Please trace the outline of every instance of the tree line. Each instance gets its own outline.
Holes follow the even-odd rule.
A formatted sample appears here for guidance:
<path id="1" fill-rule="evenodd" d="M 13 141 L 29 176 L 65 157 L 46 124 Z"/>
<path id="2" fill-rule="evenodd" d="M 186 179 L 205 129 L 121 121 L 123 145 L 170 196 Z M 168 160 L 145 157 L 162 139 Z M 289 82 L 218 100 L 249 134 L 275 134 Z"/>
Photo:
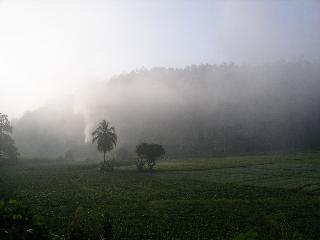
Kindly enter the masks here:
<path id="1" fill-rule="evenodd" d="M 17 145 L 23 155 L 56 157 L 72 148 L 77 158 L 95 156 L 95 151 L 85 139 L 90 139 L 90 133 L 97 122 L 104 118 L 116 124 L 119 139 L 117 149 L 126 149 L 131 155 L 135 154 L 136 142 L 155 142 L 163 146 L 169 156 L 198 156 L 264 153 L 319 150 L 320 146 L 320 93 L 320 62 L 300 60 L 298 61 L 283 61 L 257 66 L 241 66 L 234 64 L 211 65 L 207 64 L 190 66 L 182 69 L 166 68 L 141 69 L 125 74 L 118 75 L 107 81 L 94 84 L 75 97 L 81 101 L 64 100 L 65 108 L 47 105 L 37 110 L 25 113 L 22 118 L 11 121 L 16 130 L 13 134 Z M 82 109 L 75 114 L 73 108 Z"/>

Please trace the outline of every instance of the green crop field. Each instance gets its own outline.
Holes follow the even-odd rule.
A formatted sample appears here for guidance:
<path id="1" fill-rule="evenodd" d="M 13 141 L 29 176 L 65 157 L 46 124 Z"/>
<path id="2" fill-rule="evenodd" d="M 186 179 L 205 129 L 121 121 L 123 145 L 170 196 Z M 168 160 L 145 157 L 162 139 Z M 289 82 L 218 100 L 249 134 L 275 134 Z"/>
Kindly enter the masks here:
<path id="1" fill-rule="evenodd" d="M 79 163 L 41 163 L 40 161 L 24 162 L 19 165 L 0 169 L 0 194 L 2 199 L 17 199 L 34 212 L 43 216 L 52 231 L 61 235 L 75 228 L 81 229 L 83 233 L 98 238 L 103 232 L 103 216 L 107 215 L 112 223 L 112 231 L 115 239 L 232 239 L 238 234 L 252 230 L 258 233 L 258 239 L 320 239 L 320 153 L 302 153 L 300 154 L 229 157 L 194 159 L 167 159 L 158 163 L 154 172 L 137 172 L 134 165 L 129 163 L 117 166 L 114 172 L 99 172 L 99 164 Z"/>

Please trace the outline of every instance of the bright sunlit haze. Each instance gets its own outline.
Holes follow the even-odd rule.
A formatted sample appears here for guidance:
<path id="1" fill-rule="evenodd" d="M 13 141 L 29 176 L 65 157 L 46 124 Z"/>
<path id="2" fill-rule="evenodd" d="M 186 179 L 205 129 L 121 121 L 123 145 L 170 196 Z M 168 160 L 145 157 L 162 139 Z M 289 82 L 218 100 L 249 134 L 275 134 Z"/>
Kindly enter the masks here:
<path id="1" fill-rule="evenodd" d="M 280 59 L 292 60 L 303 58 L 311 60 L 319 59 L 320 51 L 318 45 L 320 41 L 320 5 L 318 1 L 167 1 L 45 1 L 29 1 L 1 0 L 0 5 L 0 80 L 2 91 L 0 97 L 0 109 L 11 117 L 19 117 L 24 111 L 36 109 L 51 99 L 73 94 L 84 89 L 94 81 L 103 81 L 112 76 L 144 67 L 149 69 L 156 66 L 179 68 L 200 63 L 219 64 L 230 61 L 240 64 L 257 64 L 276 61 Z"/>
<path id="2" fill-rule="evenodd" d="M 256 240 L 320 240 L 320 0 L 0 0 L 0 240 Z"/>

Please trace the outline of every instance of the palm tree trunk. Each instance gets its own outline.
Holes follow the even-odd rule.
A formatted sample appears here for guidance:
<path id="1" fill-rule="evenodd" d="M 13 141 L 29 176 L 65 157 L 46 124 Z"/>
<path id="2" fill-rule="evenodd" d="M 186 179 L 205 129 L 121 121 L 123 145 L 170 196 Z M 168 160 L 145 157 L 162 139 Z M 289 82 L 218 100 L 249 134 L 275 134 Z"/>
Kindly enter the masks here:
<path id="1" fill-rule="evenodd" d="M 106 151 L 104 151 L 104 166 L 105 164 L 105 159 Z"/>

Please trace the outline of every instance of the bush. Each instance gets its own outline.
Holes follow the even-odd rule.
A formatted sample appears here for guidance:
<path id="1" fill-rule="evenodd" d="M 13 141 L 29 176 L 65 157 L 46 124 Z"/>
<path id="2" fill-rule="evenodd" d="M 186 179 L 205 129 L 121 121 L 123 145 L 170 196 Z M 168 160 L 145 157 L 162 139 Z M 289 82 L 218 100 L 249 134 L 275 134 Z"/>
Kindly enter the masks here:
<path id="1" fill-rule="evenodd" d="M 165 151 L 163 147 L 161 145 L 157 144 L 140 143 L 136 148 L 136 153 L 138 157 L 137 166 L 138 170 L 141 171 L 145 163 L 147 163 L 148 166 L 150 171 L 152 171 L 156 163 L 156 159 L 165 155 Z"/>
<path id="2" fill-rule="evenodd" d="M 27 209 L 23 207 L 15 200 L 11 200 L 7 201 L 0 201 L 0 239 L 5 240 L 12 240 L 10 239 L 19 240 L 36 240 L 40 239 L 42 240 L 51 239 L 51 237 L 46 227 L 45 227 L 43 219 L 39 216 L 31 214 Z"/>
<path id="3" fill-rule="evenodd" d="M 71 224 L 69 233 L 64 236 L 60 236 L 55 234 L 50 233 L 46 226 L 42 217 L 40 216 L 31 214 L 28 209 L 23 206 L 15 200 L 11 200 L 7 201 L 0 201 L 0 239 L 3 240 L 89 240 L 87 239 L 96 240 L 113 240 L 112 223 L 112 218 L 107 213 L 103 214 L 103 235 L 96 234 L 92 228 L 88 230 L 87 226 L 91 226 L 92 220 L 85 210 L 81 207 L 77 209 L 74 219 Z"/>
<path id="4" fill-rule="evenodd" d="M 249 231 L 245 233 L 241 233 L 235 236 L 234 239 L 235 240 L 257 240 L 259 239 L 258 236 L 257 232 L 253 230 L 249 230 Z"/>

